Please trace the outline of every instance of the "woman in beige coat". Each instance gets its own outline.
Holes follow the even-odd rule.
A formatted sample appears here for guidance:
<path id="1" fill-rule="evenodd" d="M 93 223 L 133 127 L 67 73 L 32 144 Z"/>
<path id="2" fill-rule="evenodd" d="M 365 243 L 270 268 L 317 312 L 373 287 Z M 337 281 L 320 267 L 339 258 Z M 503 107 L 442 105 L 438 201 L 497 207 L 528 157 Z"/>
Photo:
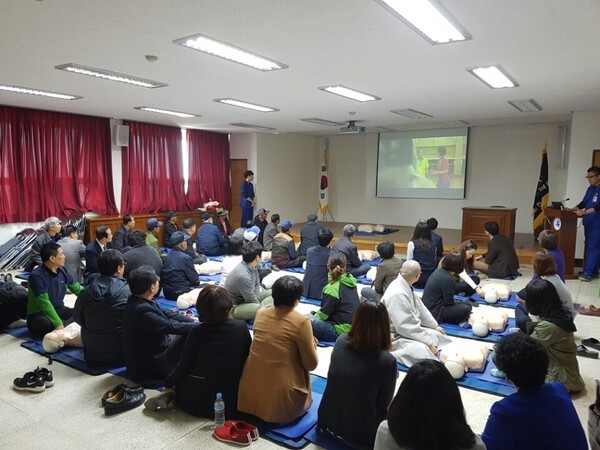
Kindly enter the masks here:
<path id="1" fill-rule="evenodd" d="M 295 277 L 285 276 L 274 282 L 272 289 L 274 307 L 259 310 L 254 323 L 254 337 L 240 382 L 238 400 L 238 411 L 254 415 L 267 422 L 286 423 L 295 420 L 308 410 L 312 402 L 309 372 L 316 368 L 318 361 L 316 346 L 317 341 L 313 337 L 310 321 L 307 317 L 294 310 L 303 291 L 302 282 Z"/>

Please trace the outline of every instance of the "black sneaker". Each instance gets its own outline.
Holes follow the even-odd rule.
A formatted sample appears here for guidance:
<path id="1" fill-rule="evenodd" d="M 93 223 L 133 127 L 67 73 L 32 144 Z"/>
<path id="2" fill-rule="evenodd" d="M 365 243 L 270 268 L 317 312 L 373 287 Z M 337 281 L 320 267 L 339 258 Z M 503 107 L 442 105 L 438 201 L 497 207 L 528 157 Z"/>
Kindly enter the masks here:
<path id="1" fill-rule="evenodd" d="M 49 370 L 45 368 L 39 368 L 39 367 L 33 371 L 35 372 L 33 373 L 40 375 L 44 381 L 46 389 L 47 388 L 54 386 L 54 383 L 52 371 Z"/>
<path id="2" fill-rule="evenodd" d="M 16 390 L 24 391 L 28 391 L 37 393 L 45 391 L 45 384 L 44 380 L 41 375 L 34 372 L 26 372 L 22 378 L 17 378 L 13 380 L 13 385 Z"/>

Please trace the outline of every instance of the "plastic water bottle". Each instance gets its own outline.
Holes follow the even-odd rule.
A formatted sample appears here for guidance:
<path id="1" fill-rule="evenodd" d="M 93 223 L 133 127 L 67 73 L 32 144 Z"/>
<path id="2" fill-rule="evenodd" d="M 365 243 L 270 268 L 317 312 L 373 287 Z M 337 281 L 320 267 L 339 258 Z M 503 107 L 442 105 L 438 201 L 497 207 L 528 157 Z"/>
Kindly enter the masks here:
<path id="1" fill-rule="evenodd" d="M 222 393 L 217 393 L 216 398 L 214 404 L 214 417 L 215 427 L 219 427 L 224 426 L 225 420 L 225 403 L 222 397 Z"/>

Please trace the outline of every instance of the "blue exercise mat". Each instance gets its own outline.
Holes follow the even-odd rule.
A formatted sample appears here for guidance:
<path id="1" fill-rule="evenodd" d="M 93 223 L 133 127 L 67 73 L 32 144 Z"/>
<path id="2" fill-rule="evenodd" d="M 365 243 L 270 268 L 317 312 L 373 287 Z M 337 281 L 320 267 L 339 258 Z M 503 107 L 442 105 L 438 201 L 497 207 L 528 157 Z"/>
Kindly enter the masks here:
<path id="1" fill-rule="evenodd" d="M 370 285 L 374 282 L 371 280 L 370 280 L 365 276 L 361 276 L 361 277 L 356 278 L 357 283 L 358 283 L 371 286 Z"/>
<path id="2" fill-rule="evenodd" d="M 300 302 L 318 306 L 321 306 L 322 301 L 320 300 L 322 299 L 314 299 L 309 297 L 305 297 L 303 295 L 300 299 Z"/>
<path id="3" fill-rule="evenodd" d="M 369 261 L 370 260 L 361 261 L 365 264 L 369 265 L 373 267 L 377 267 L 381 262 L 383 260 L 379 257 L 378 257 L 374 259 Z"/>
<path id="4" fill-rule="evenodd" d="M 45 352 L 41 343 L 26 341 L 20 344 L 22 347 L 39 354 L 52 360 L 60 362 L 68 366 L 93 376 L 101 375 L 109 371 L 105 368 L 99 367 L 93 367 L 87 364 L 83 356 L 83 348 L 65 347 L 58 352 L 51 354 Z"/>
<path id="5" fill-rule="evenodd" d="M 25 272 L 25 271 L 15 275 L 15 278 L 26 280 L 28 280 L 29 276 L 29 272 Z"/>
<path id="6" fill-rule="evenodd" d="M 296 267 L 292 268 L 287 268 L 281 269 L 281 270 L 289 272 L 300 273 L 304 274 L 305 272 L 305 270 L 301 267 Z"/>
<path id="7" fill-rule="evenodd" d="M 214 282 L 219 283 L 221 278 L 221 274 L 219 273 L 220 274 L 208 275 L 199 275 L 198 277 L 199 281 L 204 282 Z"/>
<path id="8" fill-rule="evenodd" d="M 510 328 L 516 328 L 515 318 L 509 318 L 505 327 L 502 331 L 492 331 L 485 337 L 479 337 L 474 335 L 470 326 L 467 329 L 455 324 L 440 323 L 440 326 L 445 330 L 447 335 L 452 336 L 478 340 L 486 342 L 497 342 L 504 336 L 510 333 Z"/>
<path id="9" fill-rule="evenodd" d="M 517 296 L 515 292 L 512 292 L 507 300 L 503 300 L 499 299 L 496 304 L 490 304 L 486 302 L 484 298 L 480 297 L 479 295 L 475 293 L 469 297 L 455 296 L 455 299 L 460 300 L 466 300 L 470 298 L 478 303 L 493 306 L 497 306 L 515 309 L 519 303 L 517 300 Z"/>

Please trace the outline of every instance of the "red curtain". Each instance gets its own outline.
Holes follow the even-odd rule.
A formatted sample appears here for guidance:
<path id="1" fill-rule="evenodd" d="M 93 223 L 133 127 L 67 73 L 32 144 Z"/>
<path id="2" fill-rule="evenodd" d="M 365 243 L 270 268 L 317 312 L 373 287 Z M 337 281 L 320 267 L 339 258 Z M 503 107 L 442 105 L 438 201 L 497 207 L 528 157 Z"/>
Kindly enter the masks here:
<path id="1" fill-rule="evenodd" d="M 73 213 L 94 212 L 101 214 L 116 214 L 118 210 L 114 201 L 109 119 L 0 106 L 0 223 L 41 221 L 50 216 L 71 217 Z"/>
<path id="2" fill-rule="evenodd" d="M 122 155 L 122 185 L 121 210 L 129 213 L 138 214 L 171 210 L 181 211 L 190 209 L 184 190 L 184 185 L 182 155 L 182 137 L 180 128 L 133 122 L 123 122 L 129 127 L 130 133 L 129 148 L 123 148 Z"/>
<path id="3" fill-rule="evenodd" d="M 219 133 L 197 130 L 187 130 L 187 135 L 189 154 L 189 169 L 188 192 L 187 196 L 189 204 L 193 207 L 199 207 L 209 200 L 216 200 L 225 208 L 229 209 L 231 205 L 230 166 L 229 141 L 228 135 Z"/>

